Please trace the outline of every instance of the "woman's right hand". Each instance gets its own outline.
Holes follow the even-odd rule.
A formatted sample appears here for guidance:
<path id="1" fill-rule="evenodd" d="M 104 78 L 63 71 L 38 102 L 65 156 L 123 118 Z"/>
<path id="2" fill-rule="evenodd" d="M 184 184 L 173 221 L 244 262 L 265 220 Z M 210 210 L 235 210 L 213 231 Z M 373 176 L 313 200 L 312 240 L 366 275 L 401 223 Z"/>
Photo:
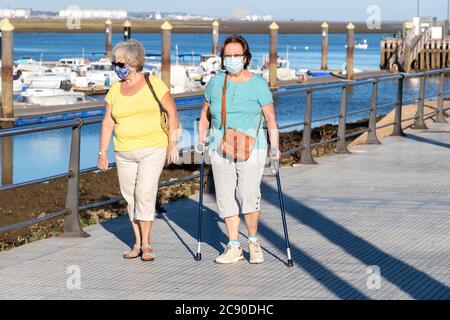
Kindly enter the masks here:
<path id="1" fill-rule="evenodd" d="M 97 165 L 100 170 L 102 171 L 106 171 L 110 168 L 109 167 L 108 157 L 106 153 L 103 154 L 98 156 L 98 161 Z"/>
<path id="2" fill-rule="evenodd" d="M 205 149 L 205 147 L 206 143 L 203 141 L 199 141 L 195 146 L 195 150 L 196 152 L 201 154 L 204 153 Z"/>

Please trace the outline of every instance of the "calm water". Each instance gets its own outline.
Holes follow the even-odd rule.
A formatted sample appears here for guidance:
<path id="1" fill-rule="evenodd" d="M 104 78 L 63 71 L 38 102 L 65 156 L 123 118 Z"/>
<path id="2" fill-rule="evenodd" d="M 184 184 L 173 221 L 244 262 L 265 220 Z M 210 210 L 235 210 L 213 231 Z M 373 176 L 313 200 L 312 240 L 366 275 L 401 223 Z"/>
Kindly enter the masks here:
<path id="1" fill-rule="evenodd" d="M 43 177 L 67 172 L 69 157 L 71 130 L 66 129 L 18 136 L 14 137 L 14 184 Z M 83 46 L 87 57 L 90 52 L 103 51 L 104 37 L 100 34 L 67 35 L 59 34 L 16 34 L 15 39 L 15 58 L 30 56 L 38 60 L 42 51 L 44 55 L 44 60 L 55 60 L 63 57 L 80 56 Z M 311 68 L 320 68 L 320 35 L 280 35 L 280 54 L 284 56 L 284 52 L 288 43 L 290 47 L 289 57 L 292 67 Z M 277 117 L 280 125 L 303 121 L 305 94 L 297 94 L 278 98 L 276 107 Z M 96 163 L 100 131 L 100 124 L 82 127 L 81 168 L 94 167 Z M 313 95 L 313 119 L 339 114 L 340 98 L 340 89 L 320 91 Z M 368 39 L 369 50 L 356 50 L 356 67 L 365 70 L 377 70 L 379 61 L 379 41 L 382 35 L 359 35 L 357 39 Z M 210 35 L 173 35 L 173 45 L 178 44 L 180 53 L 193 51 L 204 53 L 210 51 Z M 365 85 L 350 90 L 348 94 L 348 112 L 369 108 L 370 103 L 371 85 Z M 330 35 L 330 67 L 340 69 L 345 60 L 345 34 Z M 181 144 L 182 148 L 196 142 L 195 129 L 195 120 L 199 115 L 199 110 L 180 112 L 180 119 L 185 130 Z M 268 36 L 264 35 L 247 35 L 255 60 L 261 60 L 263 53 L 268 51 Z M 396 82 L 380 82 L 379 91 L 379 105 L 394 104 L 396 95 Z M 147 52 L 158 52 L 160 43 L 160 35 L 141 35 L 137 34 L 132 36 L 143 42 Z M 418 96 L 419 81 L 412 79 L 405 82 L 404 98 L 405 102 Z M 428 79 L 427 84 L 427 96 L 437 93 L 438 79 Z M 368 117 L 368 112 L 348 117 L 349 121 Z M 384 114 L 390 112 L 393 106 L 379 107 L 378 114 Z M 114 34 L 113 43 L 121 40 L 121 34 Z M 111 147 L 109 155 L 111 161 L 115 160 Z M 305 51 L 304 46 L 309 46 L 309 50 Z M 446 92 L 450 89 L 446 82 Z M 337 120 L 326 123 L 337 123 Z M 318 126 L 325 123 L 314 123 Z"/>

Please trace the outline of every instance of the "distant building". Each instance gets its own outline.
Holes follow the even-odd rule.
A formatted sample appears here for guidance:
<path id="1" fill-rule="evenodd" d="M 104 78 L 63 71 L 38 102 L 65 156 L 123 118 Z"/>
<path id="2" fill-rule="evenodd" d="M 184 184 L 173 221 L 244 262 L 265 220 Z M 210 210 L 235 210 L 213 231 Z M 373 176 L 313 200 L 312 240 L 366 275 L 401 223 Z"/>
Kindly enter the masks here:
<path id="1" fill-rule="evenodd" d="M 241 20 L 252 21 L 272 21 L 272 16 L 270 15 L 262 15 L 264 16 L 254 14 L 252 15 L 247 15 Z"/>
<path id="2" fill-rule="evenodd" d="M 127 11 L 119 10 L 59 10 L 59 18 L 71 18 L 94 19 L 99 18 L 108 19 L 106 18 L 113 19 L 122 19 L 127 18 Z"/>
<path id="3" fill-rule="evenodd" d="M 184 21 L 193 20 L 197 20 L 210 21 L 214 20 L 214 18 L 205 16 L 195 15 L 184 13 L 161 13 L 160 11 L 156 11 L 156 12 L 151 13 L 148 15 L 148 19 L 157 20 L 180 20 Z"/>
<path id="4" fill-rule="evenodd" d="M 31 16 L 32 10 L 30 9 L 1 9 L 0 7 L 0 18 L 5 18 L 3 17 L 10 18 L 27 18 Z"/>

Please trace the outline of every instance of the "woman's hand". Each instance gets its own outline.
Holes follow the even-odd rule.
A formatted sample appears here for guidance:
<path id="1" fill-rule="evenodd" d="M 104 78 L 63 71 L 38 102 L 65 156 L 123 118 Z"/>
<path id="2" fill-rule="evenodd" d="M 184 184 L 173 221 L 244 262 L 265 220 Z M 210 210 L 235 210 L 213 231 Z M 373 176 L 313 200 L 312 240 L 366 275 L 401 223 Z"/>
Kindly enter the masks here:
<path id="1" fill-rule="evenodd" d="M 168 148 L 167 149 L 167 154 L 166 159 L 168 164 L 174 163 L 178 163 L 179 161 L 179 151 L 177 145 L 178 144 L 169 144 Z"/>
<path id="2" fill-rule="evenodd" d="M 109 169 L 109 165 L 107 153 L 105 152 L 98 156 L 98 160 L 97 167 L 102 171 L 107 171 Z"/>
<path id="3" fill-rule="evenodd" d="M 195 150 L 196 152 L 201 154 L 205 152 L 205 149 L 206 145 L 205 141 L 199 141 L 195 146 Z"/>
<path id="4" fill-rule="evenodd" d="M 272 161 L 279 161 L 280 159 L 281 154 L 279 149 L 275 147 L 271 147 L 270 150 L 270 157 Z"/>

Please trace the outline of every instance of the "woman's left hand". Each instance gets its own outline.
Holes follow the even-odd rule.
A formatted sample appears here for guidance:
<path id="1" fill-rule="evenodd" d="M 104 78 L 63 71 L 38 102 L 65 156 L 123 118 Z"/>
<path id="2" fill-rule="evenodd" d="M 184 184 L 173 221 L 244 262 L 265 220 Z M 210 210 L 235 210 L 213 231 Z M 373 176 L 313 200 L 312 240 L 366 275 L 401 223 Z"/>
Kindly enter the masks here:
<path id="1" fill-rule="evenodd" d="M 169 164 L 174 163 L 178 163 L 179 161 L 179 152 L 178 147 L 175 143 L 174 145 L 169 145 L 167 149 L 167 163 Z"/>
<path id="2" fill-rule="evenodd" d="M 280 159 L 281 154 L 279 149 L 275 147 L 271 147 L 270 150 L 270 156 L 271 160 L 275 161 L 279 161 Z"/>

